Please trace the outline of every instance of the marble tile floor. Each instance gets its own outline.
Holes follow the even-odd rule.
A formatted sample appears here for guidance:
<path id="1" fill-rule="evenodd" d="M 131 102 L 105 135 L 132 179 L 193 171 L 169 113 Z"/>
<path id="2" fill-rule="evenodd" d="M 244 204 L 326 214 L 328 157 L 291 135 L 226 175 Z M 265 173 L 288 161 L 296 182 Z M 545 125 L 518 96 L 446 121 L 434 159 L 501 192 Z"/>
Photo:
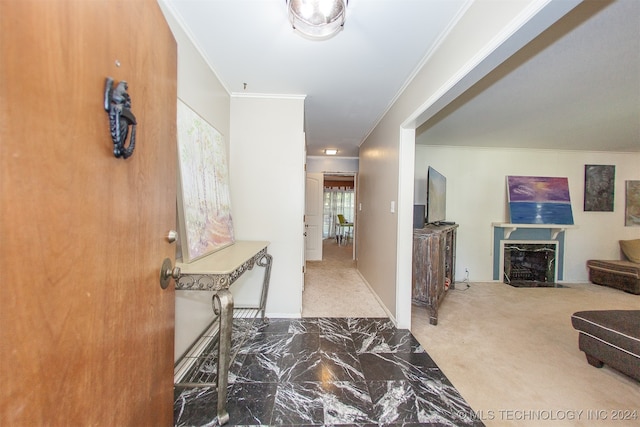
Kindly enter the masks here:
<path id="1" fill-rule="evenodd" d="M 473 417 L 473 411 L 427 353 L 408 330 L 398 330 L 388 318 L 337 318 L 321 317 L 296 319 L 234 319 L 232 353 L 237 353 L 230 369 L 227 407 L 230 417 L 228 425 L 313 426 L 317 425 L 482 426 L 481 422 Z M 216 390 L 207 388 L 176 388 L 174 406 L 175 426 L 216 426 Z M 212 381 L 215 376 L 215 343 L 195 363 L 189 376 Z"/>

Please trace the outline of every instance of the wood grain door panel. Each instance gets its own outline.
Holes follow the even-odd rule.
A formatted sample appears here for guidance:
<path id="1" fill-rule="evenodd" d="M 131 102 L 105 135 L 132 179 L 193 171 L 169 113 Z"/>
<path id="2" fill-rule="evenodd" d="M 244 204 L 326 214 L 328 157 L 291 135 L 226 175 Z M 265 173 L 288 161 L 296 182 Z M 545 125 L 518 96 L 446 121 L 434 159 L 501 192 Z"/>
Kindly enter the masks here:
<path id="1" fill-rule="evenodd" d="M 174 288 L 161 290 L 158 279 L 163 258 L 174 259 L 175 249 L 164 237 L 175 226 L 176 156 L 176 43 L 155 0 L 133 1 L 0 1 L 0 78 L 3 84 L 0 106 L 1 237 L 0 258 L 4 275 L 0 301 L 1 378 L 0 425 L 172 425 Z M 128 81 L 133 111 L 138 121 L 136 150 L 130 159 L 115 159 L 102 97 L 106 76 Z"/>

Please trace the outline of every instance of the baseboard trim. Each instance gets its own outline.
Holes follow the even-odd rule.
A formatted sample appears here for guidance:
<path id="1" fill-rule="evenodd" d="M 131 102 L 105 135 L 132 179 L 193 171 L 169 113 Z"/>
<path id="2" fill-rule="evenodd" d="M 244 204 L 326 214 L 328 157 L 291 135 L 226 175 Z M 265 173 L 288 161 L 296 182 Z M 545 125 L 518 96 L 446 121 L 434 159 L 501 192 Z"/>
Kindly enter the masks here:
<path id="1" fill-rule="evenodd" d="M 394 324 L 397 328 L 397 321 L 395 317 L 388 309 L 371 286 L 369 283 L 357 268 L 355 270 L 362 280 L 367 287 L 368 287 L 372 294 L 383 310 Z"/>

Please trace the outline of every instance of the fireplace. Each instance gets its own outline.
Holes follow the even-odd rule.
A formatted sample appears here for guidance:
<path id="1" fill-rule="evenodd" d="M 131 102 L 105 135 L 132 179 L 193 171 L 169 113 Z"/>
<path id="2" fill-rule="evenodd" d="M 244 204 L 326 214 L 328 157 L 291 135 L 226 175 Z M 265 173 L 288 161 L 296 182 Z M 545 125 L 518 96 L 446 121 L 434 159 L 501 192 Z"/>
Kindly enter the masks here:
<path id="1" fill-rule="evenodd" d="M 531 241 L 509 240 L 503 240 L 501 243 L 501 262 L 502 280 L 503 282 L 516 287 L 561 287 L 556 283 L 557 271 L 558 241 L 545 241 L 535 240 Z"/>
<path id="2" fill-rule="evenodd" d="M 492 223 L 493 230 L 491 246 L 493 258 L 493 280 L 513 284 L 523 284 L 520 286 L 561 287 L 558 283 L 563 281 L 563 274 L 565 246 L 565 231 L 577 227 L 573 225 L 537 224 L 523 224 L 501 223 Z M 551 246 L 538 248 L 536 246 L 519 248 L 524 251 L 527 258 L 543 257 L 539 252 L 545 253 L 544 268 L 536 266 L 544 261 L 534 261 L 535 269 L 531 268 L 529 260 L 522 262 L 523 254 L 513 255 L 514 259 L 509 254 L 507 265 L 509 269 L 505 276 L 505 245 L 509 246 L 514 244 L 547 245 Z M 538 271 L 537 275 L 530 276 L 531 270 Z M 513 260 L 517 266 L 514 271 Z"/>

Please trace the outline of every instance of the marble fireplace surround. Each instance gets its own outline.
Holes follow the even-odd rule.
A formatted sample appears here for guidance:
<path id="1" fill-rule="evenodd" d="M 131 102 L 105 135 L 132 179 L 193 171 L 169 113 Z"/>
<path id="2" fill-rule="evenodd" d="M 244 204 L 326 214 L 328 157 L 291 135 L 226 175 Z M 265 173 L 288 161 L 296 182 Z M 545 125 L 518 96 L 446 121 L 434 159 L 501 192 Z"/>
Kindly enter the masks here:
<path id="1" fill-rule="evenodd" d="M 546 241 L 540 240 L 531 241 L 509 240 L 502 240 L 501 245 L 500 268 L 501 275 L 500 280 L 508 284 L 536 282 L 544 282 L 550 284 L 557 282 L 557 265 L 556 261 L 558 252 L 558 242 L 551 240 Z M 513 252 L 521 254 L 521 257 L 513 256 Z M 514 264 L 514 258 L 522 258 L 517 261 Z M 552 253 L 551 257 L 544 255 Z M 506 274 L 509 270 L 510 274 Z"/>
<path id="2" fill-rule="evenodd" d="M 493 280 L 504 282 L 504 245 L 511 243 L 543 244 L 550 243 L 556 244 L 556 265 L 555 280 L 559 281 L 563 280 L 563 271 L 565 243 L 565 230 L 577 227 L 573 225 L 557 224 L 518 224 L 495 222 L 492 225 Z"/>

